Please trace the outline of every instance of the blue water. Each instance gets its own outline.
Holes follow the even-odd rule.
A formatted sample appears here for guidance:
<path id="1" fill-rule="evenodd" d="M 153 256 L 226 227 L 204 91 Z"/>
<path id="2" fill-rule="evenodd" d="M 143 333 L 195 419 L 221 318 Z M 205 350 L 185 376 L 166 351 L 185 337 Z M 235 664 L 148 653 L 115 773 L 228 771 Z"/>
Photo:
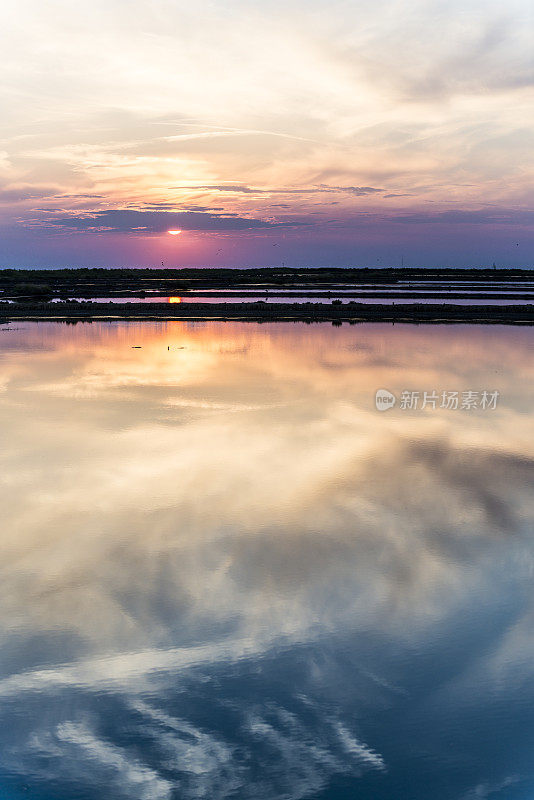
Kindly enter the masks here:
<path id="1" fill-rule="evenodd" d="M 485 797 L 526 800 L 534 795 L 533 432 L 533 328 L 494 326 L 323 325 L 156 322 L 91 324 L 15 323 L 0 328 L 1 497 L 4 523 L 0 543 L 0 798 L 47 800 L 165 800 L 206 798 L 344 800 L 477 800 Z M 499 392 L 496 409 L 428 408 L 376 410 L 374 396 L 379 387 L 393 392 Z"/>

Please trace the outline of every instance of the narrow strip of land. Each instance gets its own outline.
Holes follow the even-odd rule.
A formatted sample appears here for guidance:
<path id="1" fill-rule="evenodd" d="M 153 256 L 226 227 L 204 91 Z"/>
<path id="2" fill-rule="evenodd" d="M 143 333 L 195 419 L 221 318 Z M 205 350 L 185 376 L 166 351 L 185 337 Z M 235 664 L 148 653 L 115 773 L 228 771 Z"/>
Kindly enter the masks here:
<path id="1" fill-rule="evenodd" d="M 303 293 L 315 291 L 333 292 L 341 289 L 386 291 L 415 288 L 431 291 L 444 288 L 449 291 L 467 291 L 479 288 L 493 292 L 505 290 L 526 293 L 534 291 L 534 270 L 518 269 L 441 269 L 384 268 L 380 269 L 340 268 L 299 268 L 273 267 L 269 268 L 237 269 L 200 268 L 196 269 L 88 269 L 32 270 L 8 269 L 0 270 L 0 298 L 31 295 L 41 291 L 40 299 L 46 295 L 57 298 L 80 297 L 135 296 L 165 294 L 169 295 L 206 290 L 215 291 L 297 291 Z"/>
<path id="2" fill-rule="evenodd" d="M 505 324 L 534 325 L 534 306 L 522 305 L 496 305 L 411 304 L 366 304 L 353 302 L 341 303 L 245 303 L 180 303 L 176 304 L 156 303 L 38 303 L 26 302 L 12 304 L 0 303 L 0 322 L 5 323 L 13 320 L 88 321 L 119 320 L 180 320 L 189 321 L 212 320 L 232 320 L 262 322 L 288 321 L 348 323 L 369 322 L 448 323 Z"/>
<path id="3" fill-rule="evenodd" d="M 260 321 L 348 322 L 477 323 L 534 324 L 534 271 L 515 269 L 334 269 L 279 268 L 254 269 L 112 269 L 0 270 L 0 320 L 58 320 L 72 322 L 98 320 L 231 320 Z M 165 302 L 168 298 L 179 300 L 173 303 Z"/>

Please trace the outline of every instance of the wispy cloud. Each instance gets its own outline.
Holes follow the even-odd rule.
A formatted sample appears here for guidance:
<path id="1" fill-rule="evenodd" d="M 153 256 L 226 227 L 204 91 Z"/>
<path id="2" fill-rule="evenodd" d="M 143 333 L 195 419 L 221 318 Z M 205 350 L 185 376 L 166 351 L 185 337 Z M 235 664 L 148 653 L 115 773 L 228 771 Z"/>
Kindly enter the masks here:
<path id="1" fill-rule="evenodd" d="M 127 797 L 131 797 L 133 793 L 142 800 L 167 800 L 172 797 L 173 783 L 163 778 L 155 771 L 145 766 L 129 755 L 124 749 L 103 740 L 97 736 L 84 724 L 71 722 L 65 722 L 57 726 L 55 733 L 59 742 L 71 745 L 78 754 L 77 759 L 95 766 L 101 780 L 106 780 L 105 773 L 110 771 L 117 794 Z"/>
<path id="2" fill-rule="evenodd" d="M 514 775 L 505 777 L 502 781 L 491 781 L 479 783 L 463 795 L 460 800 L 484 800 L 494 796 L 498 797 L 505 790 L 521 781 L 520 776 Z"/>
<path id="3" fill-rule="evenodd" d="M 75 687 L 92 690 L 100 688 L 131 690 L 142 688 L 147 678 L 160 672 L 176 671 L 219 661 L 227 661 L 231 663 L 258 653 L 258 648 L 264 649 L 262 645 L 249 639 L 236 640 L 234 639 L 210 645 L 162 650 L 158 649 L 149 649 L 100 658 L 95 658 L 51 668 L 26 672 L 0 680 L 0 696 L 12 696 L 21 692 L 46 691 L 62 688 Z"/>
<path id="4" fill-rule="evenodd" d="M 530 227 L 534 226 L 534 211 L 517 209 L 496 208 L 475 210 L 465 209 L 450 210 L 439 212 L 417 212 L 393 216 L 392 221 L 403 223 L 415 224 L 481 225 L 490 226 L 501 225 L 524 226 Z"/>
<path id="5" fill-rule="evenodd" d="M 316 186 L 296 188 L 290 187 L 257 188 L 237 183 L 226 183 L 224 184 L 188 186 L 181 186 L 175 187 L 182 190 L 197 191 L 202 190 L 206 191 L 223 192 L 235 194 L 248 194 L 259 195 L 266 194 L 309 195 L 325 193 L 345 193 L 357 196 L 365 196 L 382 193 L 385 189 L 367 186 L 330 186 L 322 184 Z"/>
<path id="6" fill-rule="evenodd" d="M 369 771 L 383 772 L 386 768 L 383 758 L 354 735 L 337 714 L 332 716 L 330 707 L 311 697 L 290 698 L 290 708 L 271 700 L 260 709 L 227 692 L 230 687 L 225 683 L 215 704 L 217 710 L 208 733 L 195 722 L 172 715 L 160 707 L 166 700 L 153 694 L 150 704 L 137 696 L 123 695 L 117 707 L 120 721 L 130 731 L 127 739 L 94 712 L 70 719 L 59 707 L 54 716 L 66 717 L 57 723 L 41 721 L 28 736 L 18 727 L 9 745 L 0 755 L 0 766 L 33 779 L 46 786 L 58 783 L 77 792 L 81 785 L 94 796 L 136 798 L 143 800 L 167 800 L 176 796 L 188 800 L 240 797 L 244 800 L 302 800 L 324 789 L 335 775 L 349 776 L 354 779 Z"/>

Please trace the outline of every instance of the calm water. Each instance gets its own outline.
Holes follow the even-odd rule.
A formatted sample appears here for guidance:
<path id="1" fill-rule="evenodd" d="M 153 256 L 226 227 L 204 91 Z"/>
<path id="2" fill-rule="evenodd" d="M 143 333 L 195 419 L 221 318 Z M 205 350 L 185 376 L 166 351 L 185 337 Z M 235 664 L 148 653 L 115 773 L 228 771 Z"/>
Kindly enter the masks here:
<path id="1" fill-rule="evenodd" d="M 74 298 L 79 302 L 112 303 L 223 303 L 261 302 L 276 303 L 317 303 L 330 304 L 336 295 L 332 298 L 324 297 L 311 297 L 307 295 L 280 296 L 269 294 L 261 298 L 254 296 L 241 295 L 239 296 L 219 294 L 217 295 L 191 295 L 176 297 L 169 296 L 145 297 L 99 297 L 87 299 L 81 298 Z M 368 297 L 364 295 L 343 300 L 346 304 L 352 301 L 358 303 L 387 305 L 392 304 L 411 304 L 415 303 L 430 304 L 478 305 L 494 305 L 498 306 L 509 305 L 534 305 L 534 300 L 525 299 L 476 299 L 476 297 L 465 299 L 449 298 L 445 296 L 436 298 L 422 298 L 411 294 L 404 297 L 391 298 L 387 297 L 378 298 Z M 64 302 L 56 299 L 51 302 Z M 339 292 L 339 298 L 344 296 Z"/>
<path id="2" fill-rule="evenodd" d="M 20 323 L 0 328 L 1 500 L 0 797 L 4 800 L 187 800 L 225 798 L 276 800 L 530 800 L 534 795 L 534 663 L 533 328 L 489 326 L 288 325 L 172 322 L 87 324 Z M 374 409 L 377 390 L 500 392 L 496 409 Z"/>

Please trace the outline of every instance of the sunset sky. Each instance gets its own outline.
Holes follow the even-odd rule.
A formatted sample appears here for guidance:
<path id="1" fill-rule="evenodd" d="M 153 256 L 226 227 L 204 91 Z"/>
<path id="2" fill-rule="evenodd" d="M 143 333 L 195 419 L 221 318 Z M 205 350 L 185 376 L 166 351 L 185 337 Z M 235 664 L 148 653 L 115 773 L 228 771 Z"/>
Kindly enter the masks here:
<path id="1" fill-rule="evenodd" d="M 252 266 L 289 265 L 386 266 L 390 265 L 533 266 L 534 16 L 530 0 L 254 0 L 90 0 L 18 0 L 14 3 L 0 2 L 0 266 Z"/>

